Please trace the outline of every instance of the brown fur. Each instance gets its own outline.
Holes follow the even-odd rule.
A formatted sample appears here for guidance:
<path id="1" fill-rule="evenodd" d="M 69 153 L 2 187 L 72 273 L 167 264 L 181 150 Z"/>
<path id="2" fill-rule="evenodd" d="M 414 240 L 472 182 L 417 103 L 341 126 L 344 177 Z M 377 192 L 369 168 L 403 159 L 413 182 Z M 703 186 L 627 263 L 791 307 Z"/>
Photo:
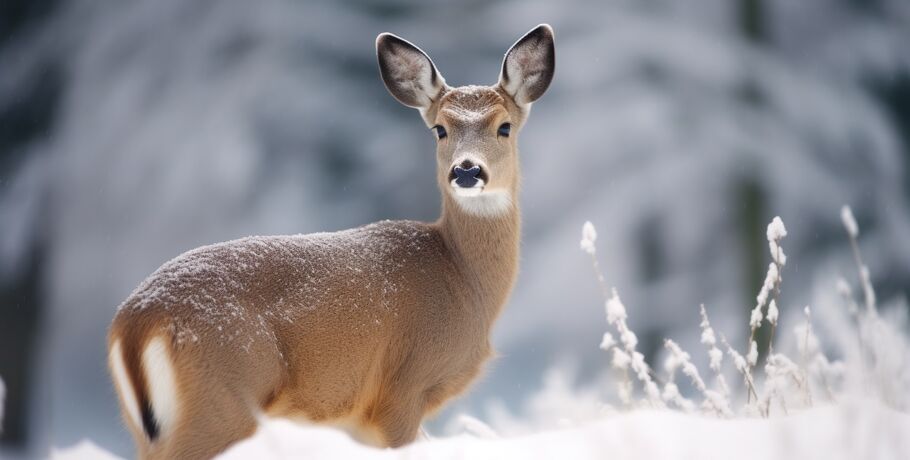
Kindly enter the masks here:
<path id="1" fill-rule="evenodd" d="M 517 203 L 519 181 L 516 135 L 527 113 L 500 86 L 451 88 L 443 84 L 430 106 L 422 110 L 428 125 L 445 124 L 450 136 L 438 143 L 438 179 L 443 198 L 442 215 L 436 222 L 388 221 L 331 234 L 247 238 L 195 249 L 167 263 L 145 280 L 118 310 L 110 330 L 109 346 L 120 340 L 131 388 L 117 388 L 123 405 L 123 391 L 134 391 L 140 405 L 149 404 L 149 381 L 141 364 L 142 352 L 153 337 L 164 337 L 175 372 L 179 411 L 174 426 L 164 426 L 154 442 L 125 415 L 141 458 L 209 458 L 255 431 L 258 414 L 342 425 L 363 441 L 383 446 L 400 446 L 414 440 L 423 417 L 465 390 L 491 355 L 490 331 L 514 284 L 518 267 L 520 219 Z M 484 216 L 468 213 L 453 198 L 448 176 L 453 160 L 466 149 L 480 156 L 490 173 L 490 189 L 509 191 L 513 203 L 500 214 Z M 507 120 L 515 126 L 510 138 L 496 137 L 496 128 Z"/>

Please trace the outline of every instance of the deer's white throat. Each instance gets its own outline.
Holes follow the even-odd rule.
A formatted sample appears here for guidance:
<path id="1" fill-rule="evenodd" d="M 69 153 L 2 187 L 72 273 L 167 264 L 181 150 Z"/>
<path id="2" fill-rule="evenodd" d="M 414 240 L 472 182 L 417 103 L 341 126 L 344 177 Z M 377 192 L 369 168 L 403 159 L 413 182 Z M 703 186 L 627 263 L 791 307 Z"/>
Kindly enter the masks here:
<path id="1" fill-rule="evenodd" d="M 503 190 L 485 190 L 481 187 L 464 188 L 458 187 L 453 187 L 452 191 L 452 195 L 459 207 L 466 212 L 473 215 L 484 217 L 492 217 L 501 215 L 509 212 L 512 206 L 512 198 L 510 192 Z"/>

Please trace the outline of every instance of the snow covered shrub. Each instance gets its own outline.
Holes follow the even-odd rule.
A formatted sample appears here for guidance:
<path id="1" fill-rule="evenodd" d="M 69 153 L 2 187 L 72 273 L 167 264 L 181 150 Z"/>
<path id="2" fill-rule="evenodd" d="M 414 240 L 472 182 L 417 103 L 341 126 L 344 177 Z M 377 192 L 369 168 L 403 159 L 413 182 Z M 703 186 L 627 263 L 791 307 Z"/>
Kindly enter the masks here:
<path id="1" fill-rule="evenodd" d="M 596 257 L 596 230 L 590 222 L 584 223 L 580 247 L 592 257 L 592 266 L 605 297 L 606 319 L 613 331 L 604 333 L 600 348 L 612 354 L 612 366 L 620 376 L 618 399 L 627 407 L 671 407 L 687 412 L 697 411 L 718 417 L 731 417 L 735 415 L 759 415 L 765 417 L 836 401 L 850 389 L 862 391 L 864 396 L 871 396 L 896 409 L 906 409 L 910 375 L 907 369 L 908 341 L 898 325 L 906 322 L 905 318 L 888 321 L 879 315 L 868 269 L 862 260 L 857 241 L 859 228 L 849 207 L 844 206 L 841 212 L 859 274 L 863 305 L 858 305 L 849 283 L 842 279 L 837 281 L 837 288 L 853 321 L 851 335 L 856 338 L 842 346 L 844 361 L 828 359 L 812 326 L 812 311 L 808 305 L 803 310 L 804 322 L 793 327 L 796 358 L 774 349 L 774 339 L 780 317 L 780 294 L 787 257 L 781 244 L 788 232 L 778 216 L 768 225 L 766 233 L 771 260 L 763 283 L 749 318 L 750 333 L 746 352 L 742 354 L 720 334 L 720 341 L 742 379 L 743 398 L 733 393 L 724 376 L 724 354 L 718 346 L 718 337 L 711 325 L 705 306 L 701 305 L 701 343 L 707 347 L 710 381 L 705 378 L 686 352 L 674 340 L 664 340 L 668 355 L 664 364 L 666 378 L 659 378 L 636 348 L 637 338 L 627 325 L 627 313 L 616 288 L 608 289 Z M 756 333 L 764 320 L 770 324 L 771 335 L 764 363 L 760 366 Z M 683 395 L 677 385 L 677 375 L 680 371 L 697 392 L 697 402 Z M 635 391 L 634 381 L 639 382 L 639 392 Z M 636 394 L 644 395 L 636 401 Z"/>

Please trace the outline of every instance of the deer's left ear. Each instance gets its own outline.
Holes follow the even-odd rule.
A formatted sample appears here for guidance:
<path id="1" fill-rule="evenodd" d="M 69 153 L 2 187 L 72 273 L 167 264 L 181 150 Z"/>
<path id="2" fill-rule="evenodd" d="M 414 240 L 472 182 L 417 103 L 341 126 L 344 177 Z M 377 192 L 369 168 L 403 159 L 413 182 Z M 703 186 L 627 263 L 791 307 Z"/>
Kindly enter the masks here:
<path id="1" fill-rule="evenodd" d="M 552 28 L 546 24 L 541 24 L 526 34 L 513 45 L 506 54 L 503 62 L 499 84 L 507 93 L 511 95 L 517 104 L 524 106 L 533 102 L 543 95 L 551 83 L 555 70 L 555 57 L 554 34 Z"/>

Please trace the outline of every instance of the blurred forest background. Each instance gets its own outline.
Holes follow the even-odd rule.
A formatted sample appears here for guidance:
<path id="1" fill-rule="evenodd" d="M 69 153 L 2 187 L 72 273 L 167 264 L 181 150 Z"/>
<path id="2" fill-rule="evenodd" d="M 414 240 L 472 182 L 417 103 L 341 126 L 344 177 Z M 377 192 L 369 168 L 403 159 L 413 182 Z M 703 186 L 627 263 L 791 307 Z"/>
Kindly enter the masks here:
<path id="1" fill-rule="evenodd" d="M 788 228 L 783 316 L 830 296 L 839 273 L 854 279 L 849 246 L 837 217 L 841 204 L 851 205 L 863 230 L 860 241 L 882 304 L 904 309 L 910 285 L 910 6 L 906 0 L 510 0 L 451 2 L 439 0 L 188 1 L 184 0 L 4 0 L 0 6 L 0 375 L 8 389 L 0 453 L 28 456 L 87 437 L 118 454 L 130 455 L 132 443 L 121 423 L 105 365 L 106 330 L 117 306 L 158 265 L 195 246 L 244 236 L 338 230 L 385 218 L 434 220 L 440 208 L 434 177 L 434 139 L 414 111 L 402 107 L 388 95 L 379 78 L 373 46 L 376 34 L 391 30 L 427 50 L 451 85 L 495 83 L 503 53 L 521 34 L 542 21 L 552 24 L 557 34 L 557 73 L 549 92 L 536 105 L 522 137 L 524 233 L 521 271 L 517 288 L 495 331 L 500 356 L 470 393 L 440 416 L 439 428 L 453 414 L 464 410 L 481 418 L 492 400 L 517 411 L 553 365 L 573 370 L 578 382 L 593 381 L 607 365 L 597 347 L 604 327 L 602 301 L 587 256 L 577 249 L 581 223 L 589 219 L 599 228 L 599 253 L 609 284 L 619 286 L 649 361 L 669 336 L 686 346 L 698 340 L 698 304 L 706 303 L 716 327 L 740 342 L 767 264 L 766 222 L 780 214 Z"/>

